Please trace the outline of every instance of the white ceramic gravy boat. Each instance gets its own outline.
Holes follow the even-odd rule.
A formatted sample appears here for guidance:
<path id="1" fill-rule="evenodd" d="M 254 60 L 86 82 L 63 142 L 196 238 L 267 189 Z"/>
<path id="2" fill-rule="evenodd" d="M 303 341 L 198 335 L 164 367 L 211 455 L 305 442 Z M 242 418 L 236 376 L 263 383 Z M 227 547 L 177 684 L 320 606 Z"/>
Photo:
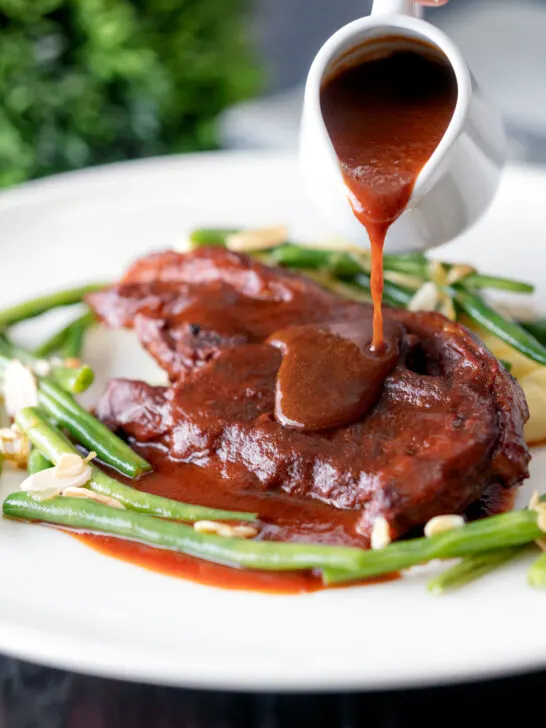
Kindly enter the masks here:
<path id="1" fill-rule="evenodd" d="M 371 16 L 356 20 L 343 27 L 327 40 L 314 59 L 307 78 L 300 137 L 300 162 L 307 192 L 318 211 L 335 231 L 354 244 L 365 247 L 369 244 L 367 233 L 354 216 L 349 204 L 338 160 L 323 120 L 320 103 L 320 92 L 324 79 L 330 75 L 342 57 L 345 61 L 353 54 L 356 62 L 373 47 L 374 39 L 396 38 L 392 48 L 415 48 L 415 40 L 428 43 L 449 61 L 454 71 L 458 87 L 458 99 L 451 122 L 442 140 L 419 174 L 406 210 L 392 225 L 387 235 L 386 250 L 393 253 L 427 249 L 452 239 L 469 227 L 485 212 L 497 190 L 506 155 L 506 141 L 500 114 L 484 98 L 459 51 L 443 32 L 419 18 L 420 7 L 410 0 L 375 0 Z"/>

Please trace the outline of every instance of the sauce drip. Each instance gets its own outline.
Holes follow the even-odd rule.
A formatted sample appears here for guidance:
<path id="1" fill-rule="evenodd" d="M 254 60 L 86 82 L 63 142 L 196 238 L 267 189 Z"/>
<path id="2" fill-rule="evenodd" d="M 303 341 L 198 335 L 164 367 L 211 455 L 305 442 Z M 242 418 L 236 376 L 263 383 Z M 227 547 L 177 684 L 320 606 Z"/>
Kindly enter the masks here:
<path id="1" fill-rule="evenodd" d="M 325 83 L 321 91 L 321 109 L 326 126 L 340 163 L 351 206 L 356 217 L 366 229 L 370 239 L 372 260 L 371 271 L 371 290 L 374 307 L 373 351 L 380 351 L 385 346 L 381 306 L 383 287 L 383 248 L 389 227 L 407 207 L 417 177 L 441 140 L 451 120 L 457 100 L 456 79 L 450 66 L 432 53 L 430 46 L 416 42 L 416 51 L 397 51 L 379 58 L 375 57 L 351 68 L 344 68 Z"/>
<path id="2" fill-rule="evenodd" d="M 283 356 L 276 383 L 275 418 L 284 427 L 306 431 L 318 431 L 346 425 L 359 420 L 378 400 L 383 389 L 383 382 L 397 360 L 399 351 L 398 343 L 402 330 L 392 321 L 386 329 L 385 344 L 380 352 L 371 352 L 372 328 L 372 319 L 363 318 L 352 323 L 335 323 L 294 326 L 274 334 L 268 342 L 280 348 Z"/>

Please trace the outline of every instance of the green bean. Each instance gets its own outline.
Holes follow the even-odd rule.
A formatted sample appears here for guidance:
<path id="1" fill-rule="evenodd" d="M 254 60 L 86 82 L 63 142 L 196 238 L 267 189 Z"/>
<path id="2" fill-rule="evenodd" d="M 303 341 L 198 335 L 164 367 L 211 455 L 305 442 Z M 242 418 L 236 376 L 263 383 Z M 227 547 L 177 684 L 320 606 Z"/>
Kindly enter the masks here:
<path id="1" fill-rule="evenodd" d="M 172 550 L 217 563 L 253 569 L 272 571 L 293 571 L 327 567 L 354 568 L 358 566 L 363 551 L 356 548 L 249 540 L 238 538 L 229 538 L 198 532 L 189 526 L 159 519 L 150 516 L 114 508 L 81 498 L 59 497 L 41 501 L 24 492 L 8 495 L 3 505 L 4 515 L 13 518 L 51 523 L 71 528 L 108 534 L 143 543 L 162 549 Z"/>
<path id="2" fill-rule="evenodd" d="M 206 246 L 225 246 L 227 237 L 232 234 L 239 232 L 241 229 L 233 228 L 200 228 L 192 231 L 189 236 L 190 245 L 191 249 Z"/>
<path id="3" fill-rule="evenodd" d="M 99 283 L 97 284 L 91 284 L 46 295 L 15 305 L 0 312 L 0 330 L 4 330 L 8 327 L 25 320 L 36 317 L 54 308 L 66 306 L 81 302 L 88 293 L 99 290 L 105 287 L 106 283 Z"/>
<path id="4" fill-rule="evenodd" d="M 327 270 L 334 275 L 344 278 L 353 276 L 363 271 L 362 265 L 349 253 L 345 251 L 335 251 L 320 249 L 315 249 L 290 243 L 286 243 L 272 249 L 270 253 L 275 262 L 286 267 L 300 269 L 318 270 L 322 269 Z"/>
<path id="5" fill-rule="evenodd" d="M 460 284 L 464 287 L 477 288 L 486 288 L 507 291 L 517 293 L 522 293 L 529 294 L 534 292 L 535 286 L 531 284 L 517 280 L 477 273 L 472 273 L 460 280 Z"/>
<path id="6" fill-rule="evenodd" d="M 546 346 L 546 318 L 529 321 L 523 321 L 519 322 L 520 325 L 542 344 Z"/>
<path id="7" fill-rule="evenodd" d="M 66 392 L 74 394 L 79 394 L 84 392 L 90 387 L 94 380 L 94 372 L 92 368 L 87 365 L 83 365 L 75 368 L 58 365 L 52 365 L 49 377 Z"/>
<path id="8" fill-rule="evenodd" d="M 35 448 L 33 448 L 30 453 L 28 460 L 27 467 L 28 473 L 31 475 L 52 467 L 51 462 L 45 458 L 39 450 Z"/>
<path id="9" fill-rule="evenodd" d="M 253 513 L 228 511 L 180 502 L 146 493 L 132 488 L 117 481 L 92 465 L 93 476 L 87 487 L 96 492 L 113 497 L 129 509 L 166 518 L 191 522 L 199 520 L 229 520 L 254 521 L 258 517 Z M 76 449 L 68 439 L 48 421 L 46 415 L 38 408 L 25 408 L 17 415 L 16 421 L 22 431 L 26 433 L 33 445 L 51 462 L 56 464 L 63 453 L 78 453 Z"/>
<path id="10" fill-rule="evenodd" d="M 152 466 L 78 403 L 67 393 L 47 377 L 38 377 L 39 402 L 52 418 L 64 428 L 78 442 L 90 450 L 94 450 L 103 461 L 129 477 L 136 477 L 150 470 Z"/>
<path id="11" fill-rule="evenodd" d="M 496 549 L 526 544 L 541 538 L 543 534 L 537 523 L 537 513 L 531 510 L 522 510 L 496 516 L 492 516 L 434 536 L 396 542 L 383 549 L 368 551 L 362 558 L 362 567 L 354 573 L 330 570 L 323 574 L 326 584 L 333 584 L 364 579 L 398 571 L 436 559 L 446 559 L 469 556 Z"/>
<path id="12" fill-rule="evenodd" d="M 546 348 L 536 339 L 517 323 L 507 319 L 492 308 L 478 295 L 467 290 L 458 287 L 450 289 L 455 301 L 468 316 L 481 326 L 529 358 L 541 364 L 546 365 Z"/>
<path id="13" fill-rule="evenodd" d="M 64 342 L 59 352 L 61 357 L 78 359 L 82 353 L 85 339 L 85 335 L 89 327 L 82 324 L 78 324 L 74 323 L 69 329 Z"/>
<path id="14" fill-rule="evenodd" d="M 151 466 L 146 461 L 77 402 L 63 387 L 70 387 L 75 391 L 83 391 L 92 381 L 93 373 L 91 369 L 85 366 L 74 370 L 64 367 L 54 367 L 48 376 L 37 376 L 39 401 L 52 417 L 59 423 L 79 442 L 90 450 L 94 450 L 104 462 L 130 477 L 136 477 L 150 470 Z M 14 354 L 27 363 L 35 361 L 29 354 L 16 348 L 4 350 L 5 342 L 0 339 L 0 370 L 4 368 Z"/>
<path id="15" fill-rule="evenodd" d="M 61 352 L 62 356 L 79 358 L 81 354 L 81 340 L 84 332 L 95 323 L 95 317 L 91 311 L 87 311 L 83 315 L 71 322 L 53 335 L 36 348 L 33 354 L 36 359 L 43 359 L 57 352 Z M 70 343 L 68 352 L 65 347 L 70 336 L 75 336 L 75 340 Z M 75 341 L 78 341 L 78 336 L 80 339 L 80 347 L 75 346 Z"/>
<path id="16" fill-rule="evenodd" d="M 412 254 L 404 255 L 384 254 L 383 259 L 383 264 L 386 271 L 398 272 L 421 277 L 424 280 L 428 279 L 428 262 L 425 256 L 421 253 L 414 253 Z"/>
<path id="17" fill-rule="evenodd" d="M 540 555 L 532 564 L 529 569 L 527 575 L 528 583 L 533 587 L 542 589 L 546 589 L 546 552 Z"/>
<path id="18" fill-rule="evenodd" d="M 428 590 L 435 594 L 443 594 L 448 590 L 461 587 L 487 574 L 512 559 L 523 551 L 527 546 L 516 546 L 512 547 L 502 548 L 465 557 L 456 565 L 448 569 L 438 576 L 430 580 L 427 586 Z"/>
<path id="19" fill-rule="evenodd" d="M 94 380 L 94 371 L 86 364 L 76 367 L 70 367 L 60 364 L 51 364 L 50 371 L 48 377 L 66 391 L 70 393 L 77 394 L 81 393 L 87 390 Z M 5 339 L 5 337 L 0 337 L 0 372 L 4 369 L 11 359 L 18 359 L 25 364 L 35 370 L 38 368 L 38 360 L 33 357 L 30 353 Z"/>

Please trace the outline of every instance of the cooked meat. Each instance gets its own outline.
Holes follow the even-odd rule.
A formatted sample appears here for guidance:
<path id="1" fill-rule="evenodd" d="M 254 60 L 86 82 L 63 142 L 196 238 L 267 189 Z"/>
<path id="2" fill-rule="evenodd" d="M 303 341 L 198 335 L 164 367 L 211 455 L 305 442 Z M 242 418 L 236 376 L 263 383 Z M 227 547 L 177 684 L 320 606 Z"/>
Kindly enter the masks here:
<path id="1" fill-rule="evenodd" d="M 529 457 L 523 438 L 523 426 L 529 414 L 519 385 L 469 331 L 438 314 L 386 309 L 386 321 L 397 347 L 370 410 L 352 409 L 351 421 L 329 429 L 299 428 L 280 424 L 277 408 L 279 370 L 286 352 L 278 345 L 277 334 L 295 325 L 311 330 L 348 331 L 339 340 L 356 345 L 370 328 L 370 307 L 341 299 L 305 278 L 214 247 L 185 255 L 168 252 L 137 261 L 118 285 L 88 297 L 93 309 L 109 325 L 134 327 L 144 346 L 170 374 L 172 386 L 157 389 L 140 382 L 112 380 L 96 411 L 112 429 L 119 429 L 138 441 L 162 444 L 173 459 L 213 469 L 232 481 L 252 482 L 256 490 L 317 499 L 336 508 L 354 510 L 356 530 L 366 539 L 377 515 L 387 518 L 395 537 L 439 514 L 465 511 L 490 485 L 515 486 L 526 477 Z M 320 376 L 312 375 L 309 396 L 328 403 L 332 398 L 331 379 L 340 382 L 340 370 L 329 376 L 323 361 Z"/>

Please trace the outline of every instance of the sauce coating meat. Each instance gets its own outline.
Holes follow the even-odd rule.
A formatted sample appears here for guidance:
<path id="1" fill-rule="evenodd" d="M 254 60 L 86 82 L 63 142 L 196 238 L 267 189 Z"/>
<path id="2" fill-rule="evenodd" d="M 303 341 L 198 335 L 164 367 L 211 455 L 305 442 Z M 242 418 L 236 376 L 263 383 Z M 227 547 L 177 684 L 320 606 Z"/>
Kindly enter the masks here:
<path id="1" fill-rule="evenodd" d="M 284 426 L 278 413 L 278 389 L 288 357 L 295 326 L 303 349 L 331 336 L 332 352 L 325 354 L 326 362 L 352 343 L 349 356 L 357 360 L 371 335 L 372 308 L 337 297 L 308 279 L 215 247 L 184 254 L 169 252 L 152 255 L 135 263 L 117 286 L 88 296 L 98 317 L 111 326 L 134 327 L 143 345 L 169 374 L 171 387 L 153 387 L 141 382 L 112 380 L 96 411 L 110 427 L 156 451 L 156 463 L 164 459 L 170 469 L 181 467 L 179 481 L 154 474 L 143 477 L 140 488 L 176 497 L 242 510 L 258 510 L 273 526 L 264 536 L 300 539 L 310 538 L 304 522 L 314 521 L 322 542 L 367 544 L 375 517 L 386 517 L 395 538 L 439 514 L 463 511 L 492 486 L 513 487 L 527 477 L 528 452 L 521 433 L 529 412 L 518 384 L 470 332 L 440 315 L 385 309 L 386 328 L 392 341 L 388 365 L 376 387 L 372 410 L 361 407 L 362 390 L 350 392 L 340 415 L 332 393 L 340 372 L 320 377 L 309 366 L 298 373 L 307 383 L 292 382 L 288 389 L 307 411 L 307 426 Z M 338 426 L 323 428 L 321 401 L 329 416 L 339 416 Z M 276 520 L 282 524 L 282 534 L 274 529 Z M 199 485 L 191 486 L 192 470 Z"/>

